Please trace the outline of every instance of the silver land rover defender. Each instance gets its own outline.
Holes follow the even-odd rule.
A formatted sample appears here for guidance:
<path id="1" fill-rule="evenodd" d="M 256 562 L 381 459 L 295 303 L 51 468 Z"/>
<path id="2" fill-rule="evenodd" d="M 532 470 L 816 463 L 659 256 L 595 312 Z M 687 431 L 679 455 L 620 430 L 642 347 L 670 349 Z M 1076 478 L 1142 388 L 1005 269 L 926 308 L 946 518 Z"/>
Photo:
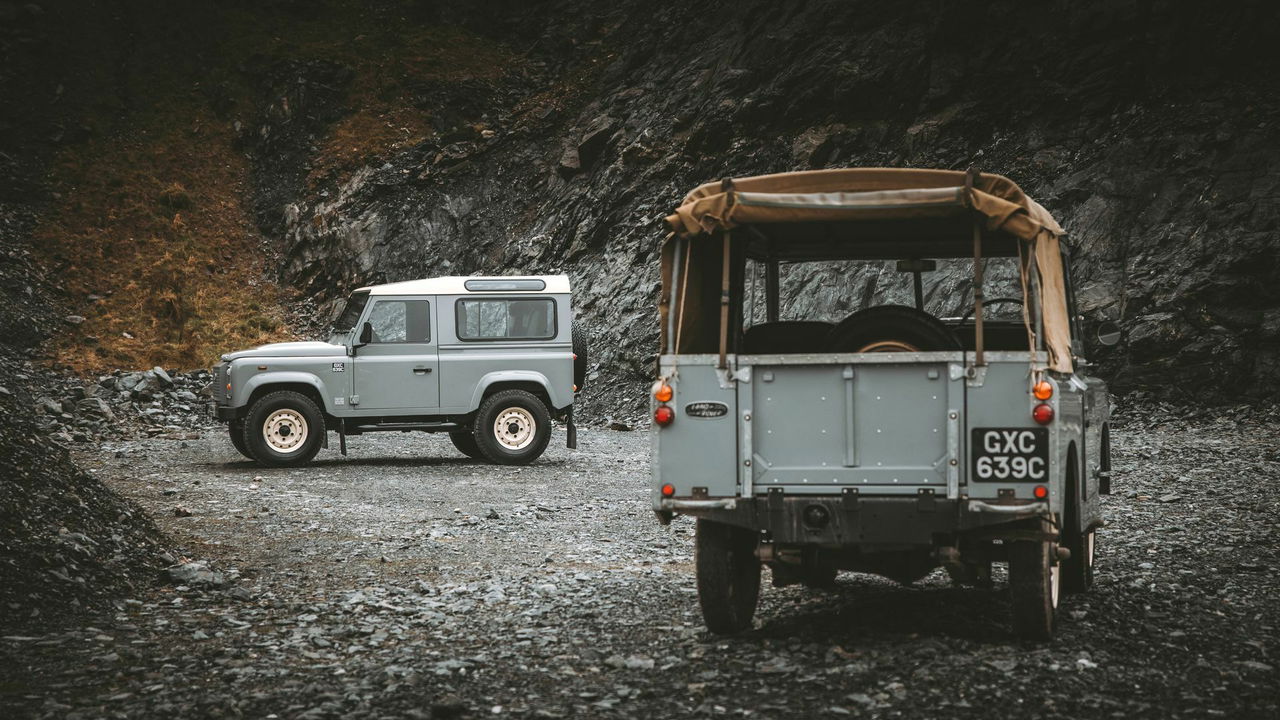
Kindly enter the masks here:
<path id="1" fill-rule="evenodd" d="M 1022 637 L 1046 639 L 1053 633 L 1060 591 L 1083 591 L 1092 584 L 1096 529 L 1102 525 L 1098 496 L 1109 492 L 1109 404 L 1105 385 L 1089 374 L 1069 273 L 1070 254 L 1057 221 L 1012 182 L 998 175 L 933 170 L 851 169 L 793 173 L 728 180 L 696 187 L 666 221 L 671 231 L 662 247 L 661 348 L 653 391 L 652 507 L 664 523 L 676 513 L 696 516 L 696 575 L 700 603 L 708 629 L 724 634 L 750 628 L 759 593 L 762 564 L 770 567 L 774 584 L 830 585 L 840 570 L 871 572 L 910 584 L 941 565 L 957 583 L 990 585 L 993 563 L 1007 563 L 1013 628 Z M 1119 332 L 1109 323 L 1096 329 L 1100 344 L 1116 343 Z"/>
<path id="2" fill-rule="evenodd" d="M 570 284 L 566 275 L 518 277 L 443 277 L 365 287 L 351 293 L 328 341 L 279 343 L 224 355 L 213 371 L 214 415 L 228 425 L 232 443 L 242 454 L 266 466 L 297 466 L 309 462 L 328 441 L 328 430 L 336 431 L 345 456 L 347 436 L 380 431 L 448 432 L 456 448 L 468 456 L 502 464 L 526 464 L 538 458 L 549 444 L 553 417 L 566 420 L 568 448 L 577 447 L 572 411 L 575 393 L 584 386 L 587 363 L 586 350 L 574 329 Z"/>

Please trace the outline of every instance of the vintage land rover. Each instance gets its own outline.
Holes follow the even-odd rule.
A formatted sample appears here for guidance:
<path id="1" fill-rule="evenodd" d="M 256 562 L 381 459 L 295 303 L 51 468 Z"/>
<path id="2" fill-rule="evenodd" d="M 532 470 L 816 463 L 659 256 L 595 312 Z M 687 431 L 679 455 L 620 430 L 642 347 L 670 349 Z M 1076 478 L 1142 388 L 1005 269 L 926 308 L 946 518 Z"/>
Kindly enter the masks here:
<path id="1" fill-rule="evenodd" d="M 585 384 L 587 352 L 574 328 L 567 275 L 525 277 L 441 277 L 365 287 L 351 293 L 327 342 L 278 343 L 224 355 L 213 371 L 214 415 L 228 425 L 231 442 L 242 454 L 269 467 L 307 464 L 328 441 L 328 430 L 336 431 L 345 456 L 347 436 L 380 431 L 448 432 L 455 447 L 469 457 L 501 464 L 526 464 L 541 456 L 550 441 L 553 417 L 566 420 L 568 447 L 577 447 L 572 409 L 575 395 Z"/>
<path id="2" fill-rule="evenodd" d="M 839 570 L 871 572 L 910 584 L 942 565 L 957 583 L 990 585 L 993 563 L 1007 563 L 1013 629 L 1025 638 L 1048 639 L 1054 630 L 1060 590 L 1083 591 L 1092 583 L 1096 530 L 1102 525 L 1098 496 L 1109 492 L 1109 404 L 1105 384 L 1089 375 L 1068 269 L 1071 257 L 1061 229 L 1047 211 L 1002 176 L 939 170 L 847 169 L 729 179 L 695 188 L 666 221 L 671 231 L 662 245 L 661 350 L 652 397 L 652 506 L 664 524 L 676 513 L 695 516 L 697 586 L 704 619 L 711 632 L 730 633 L 750 627 L 759 595 L 761 566 L 770 566 L 773 584 L 831 585 Z M 1102 345 L 1119 341 L 1118 331 L 1109 323 L 1095 329 Z"/>

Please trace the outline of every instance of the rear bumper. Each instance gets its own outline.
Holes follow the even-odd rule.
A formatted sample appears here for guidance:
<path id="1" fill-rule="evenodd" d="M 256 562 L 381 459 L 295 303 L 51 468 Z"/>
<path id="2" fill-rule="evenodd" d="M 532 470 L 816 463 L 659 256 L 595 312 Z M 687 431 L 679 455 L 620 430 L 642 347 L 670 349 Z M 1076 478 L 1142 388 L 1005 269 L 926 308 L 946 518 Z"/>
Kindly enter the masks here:
<path id="1" fill-rule="evenodd" d="M 675 512 L 757 530 L 768 531 L 773 542 L 780 544 L 804 544 L 828 547 L 845 547 L 859 545 L 933 545 L 940 536 L 950 538 L 967 532 L 1049 515 L 1049 507 L 1043 502 L 998 505 L 976 500 L 952 500 L 931 497 L 860 497 L 849 495 L 842 497 L 823 496 L 709 499 L 665 499 L 661 501 L 661 513 Z"/>

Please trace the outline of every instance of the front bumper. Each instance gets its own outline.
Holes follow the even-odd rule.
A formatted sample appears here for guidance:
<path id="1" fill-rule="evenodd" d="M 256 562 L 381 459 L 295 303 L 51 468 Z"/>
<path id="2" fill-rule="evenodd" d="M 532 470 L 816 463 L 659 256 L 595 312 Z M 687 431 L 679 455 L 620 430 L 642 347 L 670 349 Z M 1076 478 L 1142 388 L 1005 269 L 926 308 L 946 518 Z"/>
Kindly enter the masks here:
<path id="1" fill-rule="evenodd" d="M 238 419 L 238 415 L 237 408 L 210 403 L 210 412 L 211 416 L 220 421 L 227 422 Z"/>
<path id="2" fill-rule="evenodd" d="M 807 544 L 832 547 L 873 544 L 898 545 L 931 545 L 939 538 L 1049 515 L 1048 504 L 1043 502 L 998 505 L 977 500 L 950 500 L 933 496 L 859 497 L 852 493 L 841 496 L 822 496 L 701 499 L 665 499 L 660 502 L 660 515 L 676 512 L 751 529 L 768 531 L 773 541 L 780 544 Z"/>

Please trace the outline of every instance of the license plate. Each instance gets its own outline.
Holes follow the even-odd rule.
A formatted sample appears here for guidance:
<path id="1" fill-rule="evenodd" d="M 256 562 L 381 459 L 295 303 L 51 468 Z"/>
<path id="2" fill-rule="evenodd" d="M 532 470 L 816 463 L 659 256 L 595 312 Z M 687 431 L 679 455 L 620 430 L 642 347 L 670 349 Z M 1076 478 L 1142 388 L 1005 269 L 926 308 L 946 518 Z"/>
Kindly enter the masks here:
<path id="1" fill-rule="evenodd" d="M 972 459 L 971 479 L 982 482 L 1045 482 L 1048 478 L 1048 430 L 1044 428 L 973 428 L 971 454 Z"/>

